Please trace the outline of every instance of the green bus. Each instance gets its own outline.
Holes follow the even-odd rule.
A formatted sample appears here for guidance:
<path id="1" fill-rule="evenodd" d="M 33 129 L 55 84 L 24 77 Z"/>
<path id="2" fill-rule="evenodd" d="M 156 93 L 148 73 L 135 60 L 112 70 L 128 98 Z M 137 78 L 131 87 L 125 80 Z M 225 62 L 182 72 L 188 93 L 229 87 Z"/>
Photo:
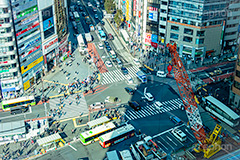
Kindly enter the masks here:
<path id="1" fill-rule="evenodd" d="M 80 141 L 81 141 L 83 145 L 87 145 L 92 143 L 93 142 L 98 141 L 99 139 L 98 137 L 108 132 L 112 131 L 116 126 L 111 122 L 107 123 L 106 123 L 102 125 L 96 127 L 90 130 L 86 131 L 82 133 L 80 133 Z"/>
<path id="2" fill-rule="evenodd" d="M 21 97 L 13 99 L 8 100 L 4 100 L 0 103 L 2 103 L 2 108 L 3 110 L 8 109 L 13 107 L 22 106 L 32 106 L 36 105 L 36 102 L 34 96 L 27 96 L 25 97 Z"/>

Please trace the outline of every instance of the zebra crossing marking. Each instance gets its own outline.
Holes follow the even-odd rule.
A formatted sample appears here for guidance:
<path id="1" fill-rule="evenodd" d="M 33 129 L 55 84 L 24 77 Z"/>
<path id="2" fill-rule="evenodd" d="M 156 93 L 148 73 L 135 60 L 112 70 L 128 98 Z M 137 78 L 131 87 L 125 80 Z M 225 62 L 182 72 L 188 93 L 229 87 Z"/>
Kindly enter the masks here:
<path id="1" fill-rule="evenodd" d="M 102 74 L 102 79 L 101 83 L 102 85 L 112 83 L 121 81 L 126 80 L 127 80 L 127 77 L 130 76 L 132 78 L 136 77 L 136 74 L 139 70 L 140 69 L 135 66 L 131 66 L 133 67 L 127 67 L 128 73 L 128 75 L 124 75 L 121 71 L 122 70 L 118 69 L 111 71 L 103 73 Z"/>
<path id="2" fill-rule="evenodd" d="M 127 110 L 125 113 L 126 117 L 130 120 L 134 120 L 147 117 L 150 116 L 167 112 L 181 108 L 182 100 L 179 98 L 175 99 L 174 99 L 162 102 L 163 106 L 161 110 L 159 110 L 155 108 L 155 104 L 150 104 L 148 103 L 139 110 L 137 111 L 131 110 Z"/>

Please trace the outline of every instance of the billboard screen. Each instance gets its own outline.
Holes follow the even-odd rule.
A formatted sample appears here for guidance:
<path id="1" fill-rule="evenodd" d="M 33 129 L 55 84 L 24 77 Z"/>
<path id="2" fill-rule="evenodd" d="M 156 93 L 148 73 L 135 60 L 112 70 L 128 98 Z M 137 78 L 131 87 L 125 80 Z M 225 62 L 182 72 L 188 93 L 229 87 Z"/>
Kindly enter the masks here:
<path id="1" fill-rule="evenodd" d="M 158 20 L 158 8 L 153 7 L 149 7 L 149 20 L 157 22 Z"/>
<path id="2" fill-rule="evenodd" d="M 145 40 L 145 45 L 151 45 L 151 33 L 146 33 Z"/>
<path id="3" fill-rule="evenodd" d="M 43 28 L 44 34 L 44 39 L 46 39 L 51 36 L 55 33 L 54 27 L 54 23 L 53 14 L 52 6 L 47 8 L 43 10 L 42 11 Z"/>

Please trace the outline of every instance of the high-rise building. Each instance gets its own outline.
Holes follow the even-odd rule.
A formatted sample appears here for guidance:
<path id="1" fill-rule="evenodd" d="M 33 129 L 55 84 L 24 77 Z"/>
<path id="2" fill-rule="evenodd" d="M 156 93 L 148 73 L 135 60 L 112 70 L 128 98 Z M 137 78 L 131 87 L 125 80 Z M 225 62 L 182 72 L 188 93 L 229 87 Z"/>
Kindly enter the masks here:
<path id="1" fill-rule="evenodd" d="M 20 65 L 18 61 L 18 57 L 19 57 L 17 50 L 15 32 L 12 9 L 9 0 L 0 0 L 0 81 L 1 93 L 2 97 L 9 97 L 14 96 L 19 93 L 24 91 L 23 90 L 23 86 L 22 77 L 20 70 Z"/>
<path id="2" fill-rule="evenodd" d="M 1 65 L 6 66 L 1 68 L 0 77 L 1 83 L 1 94 L 3 98 L 9 98 L 17 96 L 27 90 L 37 82 L 45 72 L 49 71 L 52 67 L 57 65 L 57 63 L 65 57 L 68 52 L 68 40 L 67 15 L 67 5 L 66 0 L 0 0 L 0 16 L 1 22 L 0 30 L 3 34 L 0 35 L 0 40 L 1 44 L 0 49 Z"/>

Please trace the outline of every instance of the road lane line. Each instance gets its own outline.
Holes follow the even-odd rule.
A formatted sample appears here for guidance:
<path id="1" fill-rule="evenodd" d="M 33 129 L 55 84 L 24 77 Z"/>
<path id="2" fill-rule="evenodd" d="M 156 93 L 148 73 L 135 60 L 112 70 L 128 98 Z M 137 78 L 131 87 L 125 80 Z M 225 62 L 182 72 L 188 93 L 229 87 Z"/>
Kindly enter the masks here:
<path id="1" fill-rule="evenodd" d="M 77 149 L 70 145 L 69 145 L 73 150 L 77 151 Z"/>
<path id="2" fill-rule="evenodd" d="M 166 136 L 171 142 L 177 146 L 178 145 L 174 142 L 173 141 L 170 137 Z"/>
<path id="3" fill-rule="evenodd" d="M 173 130 L 173 128 L 171 128 L 167 130 L 151 137 L 155 138 L 164 134 Z M 183 124 L 174 128 L 179 128 L 185 125 Z"/>

